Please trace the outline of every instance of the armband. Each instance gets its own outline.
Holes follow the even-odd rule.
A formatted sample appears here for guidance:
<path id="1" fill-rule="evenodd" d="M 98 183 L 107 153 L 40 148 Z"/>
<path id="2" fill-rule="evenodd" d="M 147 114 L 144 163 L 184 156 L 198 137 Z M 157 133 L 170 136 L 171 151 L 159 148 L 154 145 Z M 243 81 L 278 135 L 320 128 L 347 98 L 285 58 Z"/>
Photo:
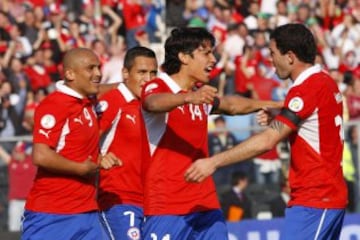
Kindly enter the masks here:
<path id="1" fill-rule="evenodd" d="M 287 119 L 292 122 L 295 126 L 298 126 L 300 123 L 302 119 L 297 115 L 296 114 L 296 113 L 286 108 L 283 108 L 279 114 L 281 116 Z"/>
<path id="2" fill-rule="evenodd" d="M 212 112 L 216 111 L 218 108 L 220 104 L 220 99 L 217 97 L 215 97 L 212 104 L 213 105 L 211 111 Z"/>

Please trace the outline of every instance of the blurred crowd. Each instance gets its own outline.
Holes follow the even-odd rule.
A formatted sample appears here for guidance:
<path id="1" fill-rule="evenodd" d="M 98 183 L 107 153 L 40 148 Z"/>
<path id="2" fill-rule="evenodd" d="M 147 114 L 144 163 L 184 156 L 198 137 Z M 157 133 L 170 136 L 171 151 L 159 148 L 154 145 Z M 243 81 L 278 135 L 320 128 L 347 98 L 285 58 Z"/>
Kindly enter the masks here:
<path id="1" fill-rule="evenodd" d="M 268 48 L 269 34 L 275 27 L 288 23 L 303 23 L 311 29 L 318 43 L 317 61 L 334 79 L 343 93 L 345 106 L 344 119 L 352 121 L 360 118 L 360 2 L 355 0 L 188 0 L 10 0 L 1 0 L 0 5 L 0 120 L 1 158 L 5 164 L 9 164 L 11 157 L 18 151 L 29 153 L 26 149 L 30 144 L 19 145 L 12 137 L 31 135 L 34 110 L 41 100 L 54 89 L 54 83 L 61 78 L 59 71 L 62 67 L 62 55 L 69 49 L 79 47 L 92 48 L 102 61 L 102 83 L 122 82 L 121 70 L 126 49 L 139 45 L 149 47 L 155 51 L 161 65 L 163 57 L 163 43 L 171 29 L 179 26 L 204 27 L 215 35 L 217 42 L 214 52 L 219 61 L 212 73 L 211 84 L 219 88 L 219 94 L 239 94 L 246 97 L 267 100 L 283 100 L 290 85 L 290 81 L 280 81 L 276 76 L 270 60 L 270 53 Z M 246 116 L 216 119 L 209 130 L 234 129 L 231 138 L 222 135 L 223 131 L 212 132 L 209 142 L 211 154 L 232 146 L 255 132 L 252 128 L 257 127 L 250 115 Z M 282 186 L 286 178 L 284 174 L 288 158 L 286 143 L 282 143 L 279 147 L 253 161 L 253 174 L 250 179 L 257 183 L 271 182 Z M 344 169 L 347 180 L 352 185 L 354 201 L 357 201 L 357 127 L 351 127 L 347 132 L 348 145 L 344 152 L 344 158 L 350 159 Z M 218 184 L 230 184 L 230 180 L 220 171 L 219 175 L 214 177 Z M 241 166 L 246 171 L 250 170 L 248 166 Z"/>

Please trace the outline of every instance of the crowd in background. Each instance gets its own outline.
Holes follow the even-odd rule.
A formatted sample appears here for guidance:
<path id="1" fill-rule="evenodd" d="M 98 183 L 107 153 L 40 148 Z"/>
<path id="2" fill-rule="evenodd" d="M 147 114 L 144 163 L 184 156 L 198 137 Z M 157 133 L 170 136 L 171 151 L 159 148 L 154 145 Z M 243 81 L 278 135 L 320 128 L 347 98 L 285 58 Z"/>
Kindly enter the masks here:
<path id="1" fill-rule="evenodd" d="M 160 64 L 162 63 L 164 40 L 172 29 L 179 26 L 204 27 L 215 35 L 217 43 L 214 51 L 219 61 L 211 74 L 211 84 L 219 88 L 219 95 L 238 94 L 246 97 L 264 100 L 283 100 L 291 81 L 280 81 L 276 76 L 270 60 L 270 53 L 268 48 L 269 34 L 275 27 L 292 22 L 303 23 L 311 29 L 318 43 L 317 62 L 334 78 L 344 96 L 344 120 L 354 122 L 360 118 L 360 2 L 356 0 L 217 0 L 44 0 L 1 0 L 0 5 L 0 136 L 1 140 L 0 157 L 3 163 L 9 166 L 10 200 L 23 200 L 26 195 L 27 187 L 22 187 L 25 181 L 13 175 L 20 168 L 12 162 L 31 157 L 31 143 L 13 141 L 13 137 L 31 135 L 34 110 L 40 101 L 50 92 L 54 90 L 54 83 L 63 77 L 59 75 L 62 64 L 62 55 L 69 49 L 79 47 L 92 48 L 102 61 L 102 83 L 122 82 L 121 70 L 126 49 L 138 45 L 149 47 L 155 51 Z M 256 191 L 264 192 L 260 185 L 271 184 L 279 192 L 287 189 L 286 174 L 289 157 L 286 143 L 281 143 L 277 148 L 251 161 L 220 170 L 214 175 L 222 203 L 226 203 L 228 191 L 238 184 L 244 189 L 254 183 L 254 187 L 247 191 L 249 202 L 259 198 Z M 209 127 L 210 132 L 209 141 L 210 154 L 230 148 L 258 130 L 253 115 L 234 117 L 217 116 Z M 359 199 L 357 172 L 357 127 L 353 126 L 346 130 L 346 143 L 344 153 L 344 174 L 350 190 L 350 202 L 348 210 L 352 212 L 356 211 L 356 204 Z M 254 210 L 249 213 L 232 208 L 229 219 L 256 218 L 258 213 Z M 0 200 L 0 218 L 7 219 L 6 201 Z M 282 216 L 270 209 L 280 202 L 272 196 L 269 208 L 273 216 Z M 21 171 L 28 172 L 34 170 L 25 164 Z M 18 192 L 10 192 L 15 189 L 23 189 Z M 29 179 L 34 175 L 28 174 Z M 243 176 L 242 171 L 248 174 Z"/>

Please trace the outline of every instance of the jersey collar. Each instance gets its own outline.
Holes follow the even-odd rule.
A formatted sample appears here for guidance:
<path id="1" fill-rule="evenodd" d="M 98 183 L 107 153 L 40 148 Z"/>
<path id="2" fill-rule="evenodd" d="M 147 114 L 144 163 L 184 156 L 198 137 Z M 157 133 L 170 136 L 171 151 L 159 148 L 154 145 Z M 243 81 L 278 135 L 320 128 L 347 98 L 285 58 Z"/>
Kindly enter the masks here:
<path id="1" fill-rule="evenodd" d="M 136 98 L 134 96 L 128 88 L 124 83 L 119 83 L 118 87 L 117 88 L 123 96 L 125 98 L 126 102 L 130 102 Z"/>
<path id="2" fill-rule="evenodd" d="M 158 77 L 164 81 L 174 94 L 175 93 L 179 93 L 181 91 L 181 87 L 166 73 L 162 72 L 163 73 L 160 73 Z"/>
<path id="3" fill-rule="evenodd" d="M 65 85 L 65 81 L 63 80 L 59 80 L 61 81 L 56 82 L 56 84 L 55 86 L 57 91 L 58 91 L 65 94 L 76 98 L 83 99 L 85 98 L 80 94 L 74 90 L 69 87 Z"/>
<path id="4" fill-rule="evenodd" d="M 299 75 L 295 80 L 293 86 L 296 86 L 301 84 L 312 75 L 318 73 L 322 71 L 321 65 L 317 64 L 313 66 L 308 68 Z"/>

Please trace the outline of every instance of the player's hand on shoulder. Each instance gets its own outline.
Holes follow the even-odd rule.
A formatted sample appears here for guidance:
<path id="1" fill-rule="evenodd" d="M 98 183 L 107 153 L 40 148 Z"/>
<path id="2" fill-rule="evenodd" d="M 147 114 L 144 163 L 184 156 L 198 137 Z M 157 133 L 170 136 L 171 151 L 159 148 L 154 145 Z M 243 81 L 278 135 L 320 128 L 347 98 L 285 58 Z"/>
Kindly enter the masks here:
<path id="1" fill-rule="evenodd" d="M 215 163 L 208 158 L 202 158 L 204 159 L 199 159 L 194 162 L 186 171 L 184 176 L 186 181 L 198 183 L 204 181 L 206 178 L 214 173 L 216 169 Z"/>
<path id="2" fill-rule="evenodd" d="M 214 87 L 207 85 L 205 85 L 194 91 L 186 93 L 185 102 L 188 103 L 196 104 L 196 105 L 204 103 L 211 104 L 214 100 L 214 99 L 217 95 L 217 89 Z"/>
<path id="3" fill-rule="evenodd" d="M 100 157 L 100 167 L 104 169 L 109 169 L 115 166 L 122 166 L 122 161 L 118 158 L 111 152 L 110 152 L 105 155 Z"/>

